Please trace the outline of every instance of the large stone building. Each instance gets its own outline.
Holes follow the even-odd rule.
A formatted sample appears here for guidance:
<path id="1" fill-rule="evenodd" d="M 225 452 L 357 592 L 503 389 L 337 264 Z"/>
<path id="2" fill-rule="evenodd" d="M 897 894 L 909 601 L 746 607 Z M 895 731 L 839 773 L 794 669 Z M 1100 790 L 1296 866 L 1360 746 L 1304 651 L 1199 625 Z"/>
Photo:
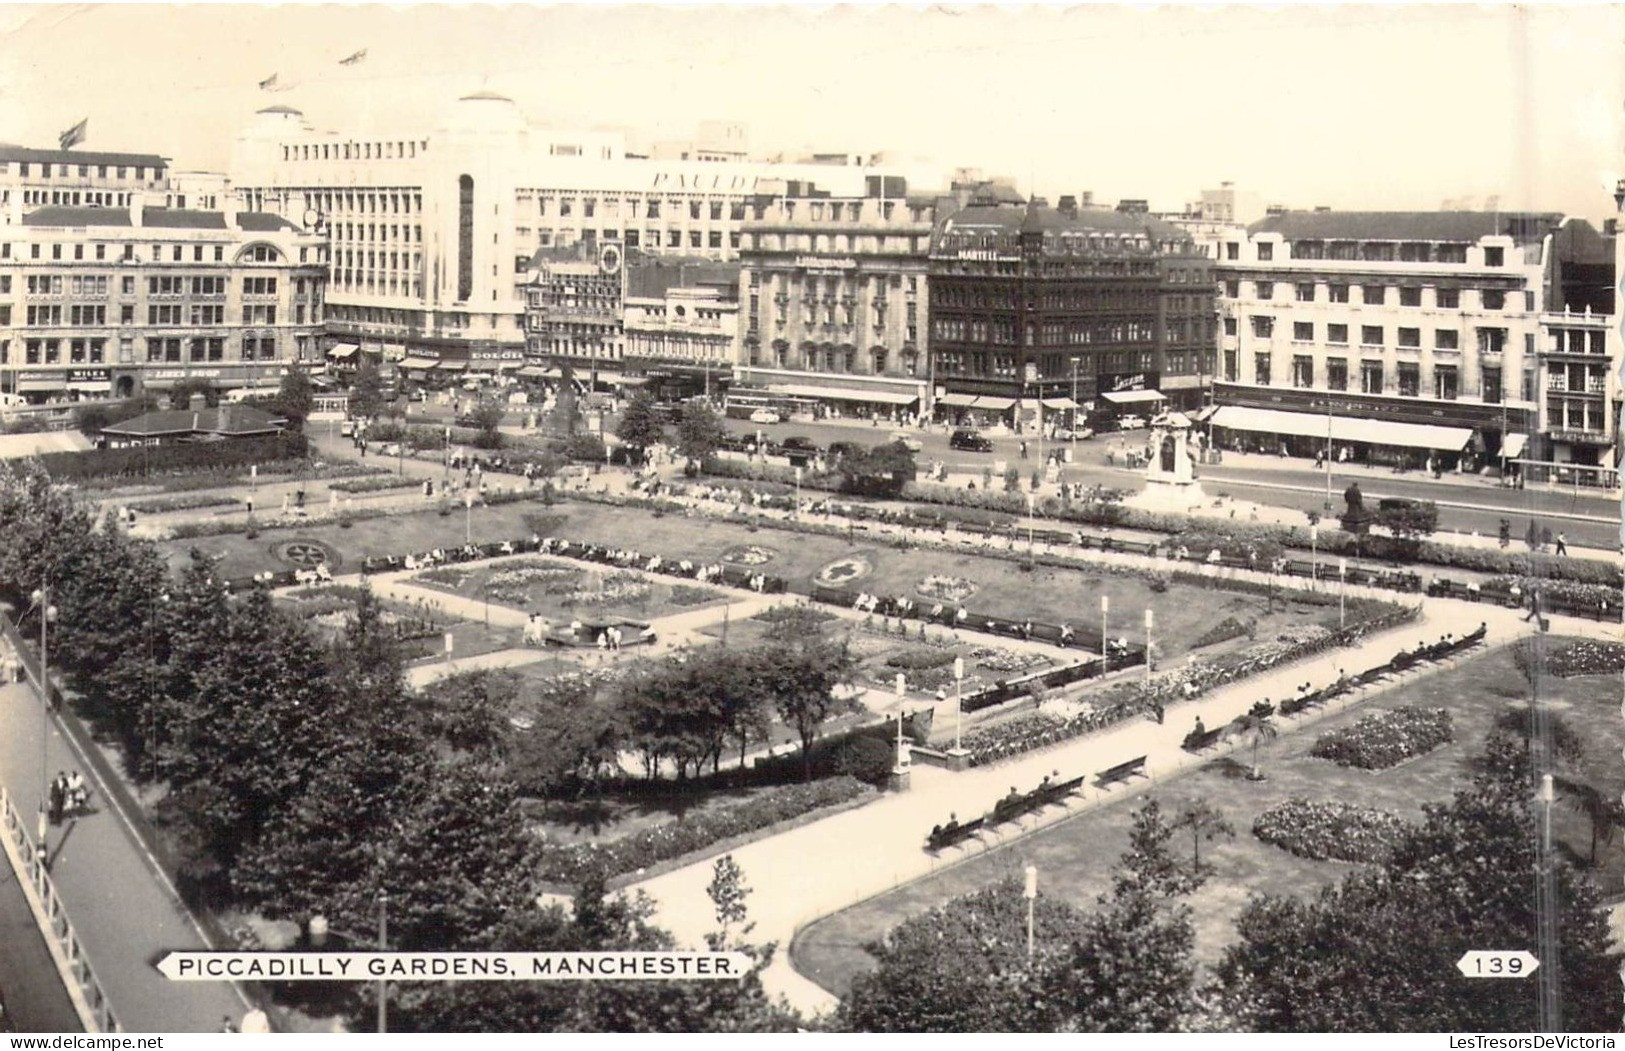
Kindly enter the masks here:
<path id="1" fill-rule="evenodd" d="M 762 192 L 782 192 L 787 183 L 815 181 L 837 193 L 861 195 L 869 166 L 748 162 L 728 134 L 720 144 L 644 157 L 629 154 L 620 132 L 561 132 L 530 124 L 512 100 L 483 90 L 460 99 L 446 119 L 400 134 L 337 134 L 315 131 L 297 110 L 279 105 L 262 110 L 237 142 L 230 177 L 247 206 L 322 227 L 332 242 L 329 327 L 337 339 L 389 358 L 419 357 L 477 362 L 479 353 L 523 349 L 527 342 L 519 276 L 538 249 L 575 244 L 729 259 L 738 254 L 751 200 Z"/>
<path id="2" fill-rule="evenodd" d="M 1539 425 L 1537 339 L 1546 301 L 1551 235 L 1560 217 L 1546 214 L 1475 212 L 1395 213 L 1315 211 L 1272 214 L 1224 245 L 1215 273 L 1222 289 L 1221 381 L 1216 385 L 1213 424 L 1233 440 L 1303 453 L 1331 439 L 1337 456 L 1420 464 L 1431 455 L 1449 465 L 1465 452 L 1467 465 L 1498 461 L 1506 442 L 1514 456 Z"/>
<path id="3" fill-rule="evenodd" d="M 1179 228 L 1139 212 L 1081 209 L 1067 196 L 1054 209 L 1035 199 L 1024 204 L 981 194 L 961 208 L 938 212 L 930 253 L 930 350 L 940 416 L 1030 427 L 1093 403 L 1097 409 L 1151 407 L 1163 403 L 1190 408 L 1200 403 L 1204 377 L 1212 374 L 1214 307 L 1213 263 Z"/>
<path id="4" fill-rule="evenodd" d="M 1619 372 L 1622 355 L 1617 293 L 1621 244 L 1617 233 L 1601 234 L 1583 220 L 1567 219 L 1553 236 L 1549 296 L 1539 320 L 1540 332 L 1536 344 L 1541 427 L 1533 448 L 1523 451 L 1523 471 L 1548 480 L 1611 487 L 1617 485 L 1620 447 L 1621 390 Z"/>
<path id="5" fill-rule="evenodd" d="M 928 408 L 930 392 L 926 337 L 929 320 L 928 256 L 935 206 L 933 198 L 908 196 L 903 180 L 874 177 L 862 195 L 809 194 L 757 201 L 744 228 L 741 268 L 742 359 L 735 375 L 739 386 L 851 415 L 920 413 Z"/>
<path id="6" fill-rule="evenodd" d="M 662 401 L 697 395 L 715 395 L 731 383 L 733 371 L 740 358 L 740 265 L 707 260 L 634 255 L 627 262 L 624 300 L 624 366 L 630 374 L 640 377 Z"/>
<path id="7" fill-rule="evenodd" d="M 626 264 L 620 245 L 579 243 L 537 249 L 519 276 L 519 293 L 525 305 L 525 343 L 521 376 L 528 379 L 558 378 L 567 365 L 587 390 L 624 380 L 621 367 L 624 350 L 623 324 Z"/>
<path id="8" fill-rule="evenodd" d="M 144 191 L 130 189 L 127 207 L 52 205 L 24 210 L 22 198 L 13 196 L 6 226 L 0 227 L 0 387 L 31 402 L 105 399 L 164 389 L 186 379 L 204 379 L 218 388 L 275 387 L 289 361 L 319 362 L 327 261 L 325 240 L 272 215 L 231 211 L 214 212 L 146 207 Z"/>
<path id="9" fill-rule="evenodd" d="M 128 208 L 137 195 L 152 203 L 163 198 L 169 187 L 169 161 L 158 155 L 28 148 L 0 144 L 0 222 L 11 223 L 22 215 L 44 206 Z"/>

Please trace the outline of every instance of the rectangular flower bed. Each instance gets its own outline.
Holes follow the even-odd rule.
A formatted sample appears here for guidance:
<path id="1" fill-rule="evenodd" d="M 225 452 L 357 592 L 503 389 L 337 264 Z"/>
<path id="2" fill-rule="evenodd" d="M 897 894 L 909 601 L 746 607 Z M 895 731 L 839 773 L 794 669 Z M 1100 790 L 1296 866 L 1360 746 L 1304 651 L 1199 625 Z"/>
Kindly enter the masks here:
<path id="1" fill-rule="evenodd" d="M 1299 856 L 1317 860 L 1378 862 L 1387 856 L 1406 831 L 1407 825 L 1403 820 L 1387 811 L 1341 803 L 1293 798 L 1263 812 L 1255 820 L 1252 831 L 1259 839 Z"/>
<path id="2" fill-rule="evenodd" d="M 1449 710 L 1441 708 L 1422 708 L 1407 706 L 1369 714 L 1352 725 L 1321 735 L 1311 750 L 1311 756 L 1328 759 L 1341 765 L 1371 770 L 1386 769 L 1414 756 L 1421 755 L 1453 740 L 1454 730 Z"/>

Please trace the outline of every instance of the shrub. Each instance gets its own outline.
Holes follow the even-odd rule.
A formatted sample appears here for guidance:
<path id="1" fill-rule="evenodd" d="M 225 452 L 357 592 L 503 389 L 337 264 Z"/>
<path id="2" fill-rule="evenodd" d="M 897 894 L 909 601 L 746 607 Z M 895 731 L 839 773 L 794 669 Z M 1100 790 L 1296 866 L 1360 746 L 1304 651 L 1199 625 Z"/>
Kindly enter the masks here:
<path id="1" fill-rule="evenodd" d="M 421 487 L 421 480 L 397 475 L 380 475 L 341 480 L 330 483 L 329 488 L 339 492 L 355 494 Z"/>
<path id="2" fill-rule="evenodd" d="M 1408 825 L 1399 817 L 1386 811 L 1335 802 L 1312 802 L 1302 798 L 1293 798 L 1266 810 L 1255 820 L 1252 831 L 1259 839 L 1299 856 L 1317 860 L 1338 860 L 1375 863 L 1384 860 L 1404 834 Z"/>
<path id="3" fill-rule="evenodd" d="M 65 481 L 113 477 L 150 477 L 176 471 L 192 471 L 261 464 L 261 474 L 266 473 L 266 464 L 274 461 L 295 460 L 307 462 L 308 445 L 303 435 L 287 432 L 271 436 L 189 444 L 45 453 L 38 458 L 54 480 Z"/>
<path id="4" fill-rule="evenodd" d="M 577 883 L 596 870 L 607 879 L 629 873 L 706 848 L 729 838 L 757 831 L 825 807 L 846 803 L 872 792 L 872 787 L 851 776 L 841 776 L 805 784 L 769 789 L 743 801 L 693 813 L 673 821 L 601 844 L 588 843 L 564 847 L 545 845 L 537 853 L 537 870 L 541 878 L 566 883 Z"/>
<path id="5" fill-rule="evenodd" d="M 671 586 L 670 602 L 674 605 L 682 607 L 703 605 L 718 600 L 721 596 L 716 592 L 709 589 L 682 584 L 675 584 Z"/>
<path id="6" fill-rule="evenodd" d="M 1233 616 L 1228 617 L 1211 627 L 1192 643 L 1192 648 L 1200 648 L 1213 645 L 1249 634 L 1249 626 Z"/>
<path id="7" fill-rule="evenodd" d="M 753 615 L 750 619 L 771 624 L 804 616 L 810 621 L 823 621 L 835 619 L 837 614 L 816 607 L 785 604 L 768 607 Z"/>
<path id="8" fill-rule="evenodd" d="M 859 736 L 848 741 L 838 749 L 835 755 L 835 768 L 838 774 L 854 778 L 865 783 L 877 785 L 885 783 L 889 777 L 896 759 L 894 745 L 873 736 Z"/>
<path id="9" fill-rule="evenodd" d="M 888 667 L 906 670 L 923 670 L 936 668 L 952 664 L 956 655 L 953 650 L 924 647 L 899 651 L 888 656 L 884 662 Z"/>
<path id="10" fill-rule="evenodd" d="M 213 494 L 200 493 L 171 497 L 131 501 L 126 505 L 129 509 L 139 513 L 154 514 L 235 505 L 240 503 L 238 499 Z"/>
<path id="11" fill-rule="evenodd" d="M 1366 715 L 1352 725 L 1321 735 L 1311 750 L 1311 756 L 1328 759 L 1340 765 L 1372 770 L 1386 769 L 1414 756 L 1426 753 L 1454 739 L 1452 719 L 1448 710 L 1441 708 L 1428 709 L 1407 706 Z"/>

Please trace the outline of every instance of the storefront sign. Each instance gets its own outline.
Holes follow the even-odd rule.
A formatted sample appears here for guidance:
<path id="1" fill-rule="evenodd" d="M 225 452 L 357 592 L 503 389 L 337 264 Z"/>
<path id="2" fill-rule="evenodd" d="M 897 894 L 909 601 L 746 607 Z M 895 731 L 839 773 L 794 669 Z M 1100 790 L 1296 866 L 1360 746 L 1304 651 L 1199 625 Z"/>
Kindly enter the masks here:
<path id="1" fill-rule="evenodd" d="M 801 268 L 828 270 L 839 270 L 856 269 L 858 265 L 857 259 L 835 257 L 797 256 L 794 265 Z"/>
<path id="2" fill-rule="evenodd" d="M 1116 393 L 1143 390 L 1160 390 L 1160 373 L 1151 371 L 1122 374 L 1099 374 L 1097 390 L 1103 393 L 1109 392 Z"/>
<path id="3" fill-rule="evenodd" d="M 753 192 L 759 180 L 758 176 L 735 174 L 730 175 L 697 170 L 692 172 L 672 171 L 655 172 L 651 188 L 655 190 L 722 191 Z"/>

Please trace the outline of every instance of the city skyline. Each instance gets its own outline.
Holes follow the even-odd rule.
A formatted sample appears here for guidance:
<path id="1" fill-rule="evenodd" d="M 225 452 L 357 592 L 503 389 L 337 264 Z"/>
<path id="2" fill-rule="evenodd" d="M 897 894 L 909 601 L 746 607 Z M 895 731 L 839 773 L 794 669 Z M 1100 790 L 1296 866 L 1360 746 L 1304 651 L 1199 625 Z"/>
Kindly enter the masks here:
<path id="1" fill-rule="evenodd" d="M 42 6 L 0 11 L 0 141 L 51 147 L 61 131 L 88 117 L 87 149 L 159 151 L 179 169 L 227 170 L 233 138 L 259 107 L 292 104 L 323 130 L 420 127 L 470 90 L 509 94 L 533 122 L 562 126 L 619 126 L 648 141 L 686 137 L 705 119 L 743 122 L 756 153 L 807 148 L 928 158 L 942 168 L 975 167 L 1047 197 L 1093 191 L 1098 202 L 1147 197 L 1155 210 L 1175 210 L 1226 179 L 1270 204 L 1348 209 L 1434 209 L 1449 199 L 1480 208 L 1557 210 L 1600 219 L 1607 211 L 1620 157 L 1617 114 L 1619 9 L 1588 7 L 1225 8 L 915 9 L 418 7 L 408 9 L 207 5 L 198 7 Z"/>

